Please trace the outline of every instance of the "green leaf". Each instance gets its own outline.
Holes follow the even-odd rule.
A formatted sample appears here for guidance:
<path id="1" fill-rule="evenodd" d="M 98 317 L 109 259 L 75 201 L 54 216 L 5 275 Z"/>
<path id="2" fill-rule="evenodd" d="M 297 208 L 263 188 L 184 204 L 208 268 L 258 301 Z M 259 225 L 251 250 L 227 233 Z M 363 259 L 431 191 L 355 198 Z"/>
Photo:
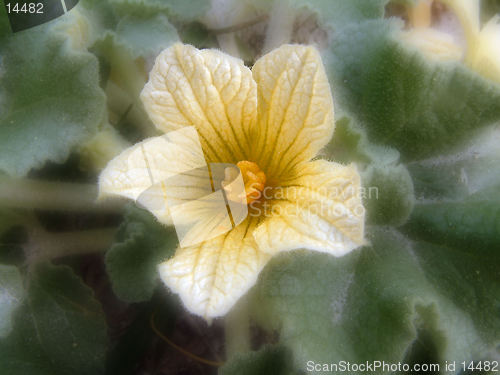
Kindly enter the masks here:
<path id="1" fill-rule="evenodd" d="M 0 373 L 12 375 L 93 375 L 102 374 L 104 370 L 104 363 L 107 347 L 107 329 L 103 313 L 99 303 L 94 299 L 92 291 L 66 266 L 53 266 L 45 264 L 37 267 L 30 276 L 28 291 L 22 306 L 16 313 L 13 329 L 10 335 L 0 341 Z"/>
<path id="2" fill-rule="evenodd" d="M 289 352 L 286 348 L 280 347 L 268 346 L 256 352 L 240 353 L 232 358 L 221 367 L 219 371 L 219 375 L 287 375 L 292 373 L 292 359 Z"/>
<path id="3" fill-rule="evenodd" d="M 115 30 L 118 19 L 112 7 L 108 1 L 96 0 L 79 0 L 77 5 L 60 20 L 64 30 L 70 34 L 79 33 L 83 39 L 85 47 L 90 47 L 99 39 L 106 30 Z"/>
<path id="4" fill-rule="evenodd" d="M 367 216 L 366 220 L 367 224 L 400 226 L 406 222 L 412 211 L 414 206 L 414 193 L 412 180 L 405 166 L 401 165 L 380 166 L 375 162 L 361 173 L 364 192 L 364 197 L 363 204 L 367 211 Z"/>
<path id="5" fill-rule="evenodd" d="M 483 23 L 487 22 L 493 17 L 499 13 L 500 13 L 500 1 L 498 0 L 482 0 L 481 3 L 481 18 Z"/>
<path id="6" fill-rule="evenodd" d="M 1 7 L 0 5 L 0 39 L 5 36 L 11 34 L 11 29 L 7 15 L 6 9 L 5 8 L 3 3 Z M 1 39 L 0 42 L 1 44 Z"/>
<path id="7" fill-rule="evenodd" d="M 133 46 L 125 39 L 120 37 L 113 31 L 107 31 L 96 42 L 93 47 L 93 51 L 97 54 L 104 65 L 109 66 L 109 75 L 110 79 L 107 83 L 108 102 L 111 110 L 120 119 L 120 123 L 124 122 L 132 127 L 127 133 L 132 133 L 131 138 L 138 138 L 134 131 L 143 130 L 139 137 L 140 138 L 157 135 L 157 131 L 144 109 L 140 97 L 140 93 L 147 81 L 148 77 L 148 69 L 147 64 L 153 61 L 151 54 L 140 56 L 144 58 L 135 58 L 139 52 L 134 52 Z M 153 43 L 142 50 L 149 53 L 160 46 L 153 47 Z M 167 40 L 164 42 L 173 42 L 173 40 Z"/>
<path id="8" fill-rule="evenodd" d="M 188 1 L 164 0 L 155 0 L 162 6 L 168 9 L 169 13 L 173 17 L 183 21 L 191 21 L 199 18 L 205 15 L 209 9 L 211 4 L 210 0 L 195 0 L 187 2 Z"/>
<path id="9" fill-rule="evenodd" d="M 390 363 L 435 362 L 450 360 L 462 361 L 485 358 L 495 346 L 495 333 L 499 324 L 498 309 L 498 271 L 485 259 L 477 257 L 473 263 L 454 251 L 443 251 L 429 259 L 433 249 L 424 244 L 413 244 L 400 234 L 391 229 L 374 229 L 369 236 L 372 245 L 341 258 L 336 258 L 323 254 L 302 252 L 290 253 L 273 260 L 261 276 L 260 281 L 255 289 L 252 302 L 254 318 L 268 329 L 278 330 L 281 344 L 292 349 L 296 368 L 306 370 L 307 362 L 322 363 L 385 361 Z M 433 358 L 416 358 L 419 340 L 425 340 L 436 350 Z M 473 298 L 474 291 L 480 292 L 479 303 Z M 463 289 L 469 291 L 467 297 L 458 297 Z M 493 293 L 486 293 L 489 287 Z"/>
<path id="10" fill-rule="evenodd" d="M 500 341 L 500 317 L 499 313 L 500 305 L 500 254 L 497 252 L 486 257 L 482 252 L 465 253 L 449 247 L 439 246 L 421 241 L 414 243 L 413 248 L 421 266 L 430 282 L 438 292 L 447 298 L 454 306 L 458 306 L 464 315 L 469 318 L 472 325 L 468 331 L 463 330 L 464 336 L 458 337 L 455 346 L 463 345 L 463 350 L 480 350 L 487 358 L 489 349 L 493 349 Z M 458 323 L 452 321 L 448 323 L 450 331 L 454 329 L 459 333 L 460 327 L 452 327 Z M 477 340 L 474 330 L 482 340 Z M 473 342 L 476 348 L 468 348 Z M 451 320 L 455 316 L 451 315 L 447 318 Z"/>
<path id="11" fill-rule="evenodd" d="M 4 207 L 0 207 L 0 262 L 7 265 L 15 265 L 19 266 L 25 263 L 25 255 L 21 244 L 26 240 L 25 236 L 26 232 L 24 227 L 27 223 L 26 215 L 19 211 Z"/>
<path id="12" fill-rule="evenodd" d="M 254 318 L 268 330 L 279 330 L 281 344 L 285 345 L 293 350 L 296 369 L 305 369 L 305 365 L 308 360 L 314 360 L 323 359 L 329 362 L 339 358 L 338 350 L 347 337 L 335 327 L 340 323 L 344 314 L 344 306 L 352 280 L 352 276 L 358 256 L 358 252 L 336 259 L 332 257 L 312 252 L 292 252 L 273 259 L 261 275 L 259 283 L 255 289 L 251 303 Z M 349 358 L 344 350 L 341 359 L 348 360 L 356 357 Z"/>
<path id="13" fill-rule="evenodd" d="M 350 23 L 355 23 L 369 19 L 376 19 L 383 18 L 384 14 L 384 7 L 389 0 L 352 0 L 348 1 L 340 0 L 292 0 L 296 7 L 306 7 L 312 11 L 317 13 L 320 19 L 323 23 L 336 29 Z"/>
<path id="14" fill-rule="evenodd" d="M 106 267 L 111 280 L 113 289 L 116 295 L 121 299 L 128 302 L 137 302 L 149 300 L 153 294 L 154 290 L 158 283 L 157 265 L 171 256 L 177 245 L 177 238 L 174 230 L 166 227 L 157 222 L 149 212 L 129 205 L 124 221 L 120 227 L 116 242 L 106 254 Z"/>
<path id="15" fill-rule="evenodd" d="M 369 142 L 365 131 L 350 117 L 344 116 L 337 122 L 333 138 L 327 148 L 327 155 L 335 161 L 346 164 L 354 162 L 358 166 L 362 179 L 362 194 L 364 206 L 367 210 L 367 224 L 382 225 L 392 225 L 399 226 L 405 223 L 414 206 L 414 194 L 412 180 L 405 166 L 399 164 L 399 153 L 394 149 L 373 144 Z"/>
<path id="16" fill-rule="evenodd" d="M 365 165 L 376 162 L 381 165 L 389 165 L 397 163 L 400 155 L 397 150 L 373 144 L 369 141 L 365 130 L 356 122 L 352 116 L 344 116 L 336 121 L 334 134 L 331 141 L 327 147 L 328 155 L 336 161 L 345 164 L 355 162 L 360 165 Z"/>
<path id="17" fill-rule="evenodd" d="M 0 169 L 11 175 L 22 176 L 34 168 L 40 168 L 46 161 L 63 162 L 77 145 L 94 134 L 105 113 L 105 97 L 99 86 L 98 65 L 97 60 L 92 54 L 73 49 L 70 37 L 52 29 L 53 22 L 42 26 L 15 34 L 9 38 L 0 49 L 1 58 L 0 92 Z"/>
<path id="18" fill-rule="evenodd" d="M 352 0 L 348 1 L 340 0 L 288 0 L 290 6 L 299 12 L 305 9 L 316 14 L 323 25 L 333 29 L 344 26 L 350 23 L 355 23 L 370 19 L 379 19 L 384 17 L 384 9 L 389 0 Z M 272 3 L 277 0 L 253 0 L 247 2 L 260 10 L 267 11 L 271 9 Z"/>
<path id="19" fill-rule="evenodd" d="M 23 216 L 18 212 L 14 210 L 7 208 L 2 207 L 0 210 L 0 235 L 1 235 L 8 230 L 13 227 L 24 223 Z"/>
<path id="20" fill-rule="evenodd" d="M 417 204 L 406 229 L 413 238 L 419 238 L 437 244 L 455 247 L 465 251 L 485 256 L 498 255 L 500 247 L 500 199 L 494 200 L 456 202 L 441 202 L 429 204 Z"/>
<path id="21" fill-rule="evenodd" d="M 155 57 L 160 52 L 171 45 L 179 39 L 175 28 L 169 23 L 167 18 L 160 14 L 152 16 L 135 16 L 131 15 L 123 17 L 118 24 L 116 31 L 118 41 L 130 49 L 131 54 L 133 58 L 141 57 Z"/>
<path id="22" fill-rule="evenodd" d="M 179 1 L 173 0 L 151 0 L 147 1 L 137 0 L 110 0 L 110 2 L 115 8 L 119 14 L 128 14 L 132 11 L 137 13 L 150 15 L 153 13 L 159 13 L 161 12 L 177 20 L 186 22 L 195 20 L 203 16 L 210 9 L 210 0 L 204 0 Z"/>
<path id="23" fill-rule="evenodd" d="M 21 303 L 24 293 L 21 276 L 17 267 L 14 266 L 0 265 L 0 338 L 6 336 L 10 333 L 12 326 L 12 316 Z"/>
<path id="24" fill-rule="evenodd" d="M 380 21 L 368 21 L 353 25 L 340 29 L 331 43 L 330 54 L 325 54 L 331 80 L 335 89 L 334 95 L 341 112 L 355 113 L 357 118 L 364 124 L 371 141 L 395 147 L 406 161 L 434 155 L 461 143 L 475 130 L 490 124 L 500 117 L 500 86 L 479 76 L 460 63 L 443 63 L 426 60 L 420 52 L 404 45 L 397 36 L 401 26 L 398 22 Z"/>
<path id="25" fill-rule="evenodd" d="M 199 22 L 194 22 L 183 26 L 178 29 L 179 36 L 183 43 L 188 44 L 194 45 L 198 48 L 218 48 L 218 43 L 215 34 L 206 27 L 206 26 Z"/>
<path id="26" fill-rule="evenodd" d="M 414 179 L 418 200 L 409 222 L 405 227 L 412 237 L 425 240 L 440 245 L 444 245 L 458 248 L 464 251 L 478 253 L 485 255 L 495 253 L 500 249 L 500 147 L 500 129 L 498 125 L 487 129 L 469 142 L 461 149 L 453 153 L 409 164 L 410 171 Z"/>
<path id="27" fill-rule="evenodd" d="M 495 125 L 485 129 L 475 137 L 471 138 L 465 145 L 448 153 L 443 153 L 437 157 L 409 163 L 408 167 L 414 181 L 416 194 L 421 200 L 434 201 L 451 201 L 462 200 L 468 197 L 477 197 L 479 193 L 494 189 L 498 194 L 500 186 L 500 125 Z"/>

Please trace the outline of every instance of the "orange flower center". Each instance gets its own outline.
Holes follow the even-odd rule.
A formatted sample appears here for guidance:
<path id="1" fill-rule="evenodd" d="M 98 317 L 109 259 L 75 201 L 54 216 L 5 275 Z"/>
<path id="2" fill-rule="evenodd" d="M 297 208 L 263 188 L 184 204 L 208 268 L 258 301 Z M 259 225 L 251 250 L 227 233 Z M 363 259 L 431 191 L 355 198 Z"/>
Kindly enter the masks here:
<path id="1" fill-rule="evenodd" d="M 260 198 L 264 189 L 266 181 L 266 176 L 265 174 L 256 163 L 248 161 L 241 161 L 237 163 L 237 165 L 241 172 L 244 181 L 247 204 L 250 204 Z"/>

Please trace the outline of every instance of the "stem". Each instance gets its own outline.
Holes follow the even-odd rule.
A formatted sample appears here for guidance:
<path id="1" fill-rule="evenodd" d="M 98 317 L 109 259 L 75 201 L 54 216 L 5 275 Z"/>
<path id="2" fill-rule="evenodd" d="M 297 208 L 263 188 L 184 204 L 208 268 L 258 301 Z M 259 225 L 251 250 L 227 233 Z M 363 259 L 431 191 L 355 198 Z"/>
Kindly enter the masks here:
<path id="1" fill-rule="evenodd" d="M 225 319 L 225 332 L 226 354 L 226 361 L 233 357 L 236 353 L 246 352 L 250 350 L 250 328 L 247 301 L 245 296 L 228 314 Z"/>
<path id="2" fill-rule="evenodd" d="M 205 17 L 205 23 L 208 28 L 216 31 L 216 36 L 219 47 L 222 51 L 234 57 L 241 58 L 240 52 L 235 33 L 232 24 L 240 22 L 243 15 L 246 14 L 244 4 L 238 0 L 212 0 L 211 8 Z"/>
<path id="3" fill-rule="evenodd" d="M 153 331 L 164 341 L 169 345 L 181 353 L 190 358 L 198 362 L 215 367 L 219 367 L 225 364 L 219 361 L 214 361 L 205 359 L 194 354 L 176 344 L 166 336 L 156 327 L 155 322 L 155 313 L 152 313 L 150 320 L 150 325 Z"/>
<path id="4" fill-rule="evenodd" d="M 234 57 L 241 59 L 241 57 L 238 45 L 237 46 L 236 38 L 234 33 L 228 33 L 224 34 L 220 34 L 216 36 L 218 44 L 222 51 Z"/>
<path id="5" fill-rule="evenodd" d="M 47 232 L 42 228 L 37 226 L 32 229 L 30 235 L 30 239 L 26 250 L 28 263 L 32 264 L 35 262 L 54 259 L 67 256 L 85 254 L 99 252 L 107 250 L 113 244 L 116 228 L 111 228 L 91 230 L 56 233 Z"/>
<path id="6" fill-rule="evenodd" d="M 17 179 L 0 177 L 0 206 L 14 208 L 37 209 L 47 210 L 68 211 L 96 212 L 117 213 L 121 212 L 123 205 L 123 201 L 111 201 L 96 202 L 98 190 L 96 185 L 59 182 L 25 179 Z"/>
<path id="7" fill-rule="evenodd" d="M 129 142 L 124 139 L 115 128 L 108 124 L 105 124 L 101 130 L 93 137 L 82 145 L 80 149 L 81 161 L 81 166 L 87 169 L 98 171 L 103 170 L 111 159 L 118 155 L 126 149 L 131 146 Z"/>
<path id="8" fill-rule="evenodd" d="M 138 98 L 140 93 L 144 86 L 147 80 L 147 76 L 143 73 L 132 57 L 129 52 L 119 46 L 111 50 L 108 56 L 110 62 L 114 68 L 111 72 L 110 78 L 119 84 L 123 85 L 126 90 L 133 96 Z"/>
<path id="9" fill-rule="evenodd" d="M 294 24 L 296 16 L 294 11 L 290 5 L 288 0 L 276 0 L 271 10 L 269 24 L 266 33 L 266 37 L 262 53 L 264 54 L 280 46 L 280 45 L 290 43 L 292 36 Z"/>
<path id="10" fill-rule="evenodd" d="M 130 101 L 125 102 L 124 108 L 127 108 L 131 103 L 133 106 L 132 111 L 130 115 L 135 125 L 147 136 L 152 136 L 157 135 L 155 128 L 149 119 L 143 107 L 139 97 L 141 92 L 147 81 L 147 75 L 140 68 L 137 61 L 133 59 L 129 52 L 118 46 L 108 53 L 108 59 L 113 68 L 110 75 L 110 80 L 114 82 L 115 86 L 112 86 L 113 91 L 121 87 L 125 94 L 120 96 L 123 98 L 128 96 Z"/>
<path id="11" fill-rule="evenodd" d="M 409 19 L 412 27 L 417 28 L 426 28 L 431 26 L 432 18 L 432 0 L 418 0 L 416 4 L 410 7 L 409 12 Z"/>
<path id="12" fill-rule="evenodd" d="M 252 20 L 248 21 L 225 27 L 210 29 L 216 36 L 218 43 L 222 50 L 235 57 L 241 58 L 240 50 L 237 43 L 236 38 L 235 32 L 242 30 L 264 21 L 268 19 L 268 15 L 262 15 Z"/>
<path id="13" fill-rule="evenodd" d="M 126 118 L 131 123 L 137 126 L 146 137 L 159 135 L 158 133 L 154 128 L 150 121 L 139 100 L 133 97 L 121 87 L 109 79 L 106 88 L 106 92 L 108 99 L 108 107 L 111 115 L 115 114 L 116 120 L 115 126 L 119 129 Z"/>

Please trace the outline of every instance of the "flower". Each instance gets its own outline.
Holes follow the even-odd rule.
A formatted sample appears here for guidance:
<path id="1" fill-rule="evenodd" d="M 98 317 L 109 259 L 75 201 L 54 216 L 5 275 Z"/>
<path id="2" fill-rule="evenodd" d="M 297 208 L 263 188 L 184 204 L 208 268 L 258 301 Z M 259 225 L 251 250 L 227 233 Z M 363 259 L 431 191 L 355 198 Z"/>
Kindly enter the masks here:
<path id="1" fill-rule="evenodd" d="M 453 13 L 458 20 L 462 28 L 460 32 L 455 31 L 451 33 L 431 27 L 430 18 L 430 7 L 432 2 L 428 0 L 419 0 L 414 7 L 410 9 L 410 18 L 413 28 L 402 33 L 402 39 L 419 48 L 427 56 L 439 60 L 463 61 L 470 68 L 487 78 L 500 83 L 500 16 L 495 16 L 481 28 L 480 19 L 480 5 L 479 0 L 441 0 Z M 465 46 L 460 41 L 462 32 L 465 39 Z"/>
<path id="2" fill-rule="evenodd" d="M 260 58 L 250 71 L 240 60 L 216 50 L 200 50 L 188 45 L 176 44 L 161 53 L 157 58 L 141 97 L 148 114 L 158 129 L 166 133 L 193 125 L 197 130 L 205 159 L 210 163 L 229 163 L 238 165 L 244 182 L 249 215 L 243 222 L 224 234 L 195 245 L 178 248 L 174 257 L 158 265 L 161 280 L 173 291 L 178 293 L 189 311 L 209 319 L 226 314 L 236 302 L 256 281 L 259 273 L 272 256 L 284 251 L 303 248 L 324 252 L 336 256 L 342 256 L 364 243 L 364 211 L 359 193 L 360 177 L 354 165 L 345 166 L 324 160 L 312 160 L 329 141 L 334 131 L 333 104 L 330 88 L 318 51 L 310 46 L 284 45 Z M 200 163 L 192 161 L 200 156 L 189 155 L 196 147 L 162 146 L 162 137 L 155 137 L 135 145 L 112 160 L 100 175 L 100 195 L 121 195 L 135 200 L 156 181 L 173 176 L 179 171 L 195 167 Z M 162 223 L 171 224 L 167 208 L 152 211 Z"/>
<path id="3" fill-rule="evenodd" d="M 410 28 L 401 32 L 400 36 L 403 41 L 417 48 L 430 60 L 443 61 L 458 61 L 463 60 L 464 52 L 458 36 L 435 27 L 432 23 L 432 12 L 433 0 L 418 0 L 413 5 L 409 5 L 408 12 L 408 16 Z"/>
<path id="4" fill-rule="evenodd" d="M 500 83 L 500 17 L 496 14 L 481 28 L 480 15 L 480 4 L 479 0 L 442 0 L 452 11 L 458 19 L 464 31 L 467 46 L 465 52 L 465 63 L 472 69 L 476 71 L 485 77 Z"/>
<path id="5" fill-rule="evenodd" d="M 454 39 L 452 35 L 432 28 L 418 28 L 401 32 L 401 39 L 405 42 L 416 47 L 420 51 L 430 60 L 443 61 L 460 61 L 463 57 L 463 49 Z"/>

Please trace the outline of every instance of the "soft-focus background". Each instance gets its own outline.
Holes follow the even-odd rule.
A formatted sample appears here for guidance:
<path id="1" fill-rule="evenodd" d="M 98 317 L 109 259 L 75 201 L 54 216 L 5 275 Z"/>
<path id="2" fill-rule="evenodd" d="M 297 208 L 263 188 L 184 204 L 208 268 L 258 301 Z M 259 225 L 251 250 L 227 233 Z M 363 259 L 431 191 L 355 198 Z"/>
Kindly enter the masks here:
<path id="1" fill-rule="evenodd" d="M 484 361 L 500 359 L 500 25 L 495 15 L 500 9 L 499 0 L 391 0 L 189 0 L 82 0 L 70 12 L 50 22 L 13 34 L 2 3 L 0 7 L 0 375 L 193 374 L 305 374 L 307 361 L 318 363 L 385 361 L 389 363 L 440 363 L 456 361 L 455 373 L 488 373 Z M 218 48 L 252 65 L 259 56 L 284 43 L 313 44 L 321 51 L 335 100 L 336 132 L 322 156 L 342 163 L 357 163 L 364 185 L 379 192 L 365 197 L 369 245 L 341 258 L 300 250 L 275 258 L 265 269 L 255 287 L 237 307 L 247 312 L 241 329 L 250 329 L 250 350 L 232 355 L 225 354 L 224 319 L 217 319 L 210 325 L 185 311 L 177 296 L 170 293 L 157 279 L 156 264 L 172 255 L 178 243 L 173 230 L 159 225 L 149 213 L 123 201 L 95 202 L 97 176 L 109 160 L 129 145 L 157 133 L 138 98 L 157 54 L 178 40 L 202 48 Z M 462 362 L 473 366 L 461 371 Z"/>

